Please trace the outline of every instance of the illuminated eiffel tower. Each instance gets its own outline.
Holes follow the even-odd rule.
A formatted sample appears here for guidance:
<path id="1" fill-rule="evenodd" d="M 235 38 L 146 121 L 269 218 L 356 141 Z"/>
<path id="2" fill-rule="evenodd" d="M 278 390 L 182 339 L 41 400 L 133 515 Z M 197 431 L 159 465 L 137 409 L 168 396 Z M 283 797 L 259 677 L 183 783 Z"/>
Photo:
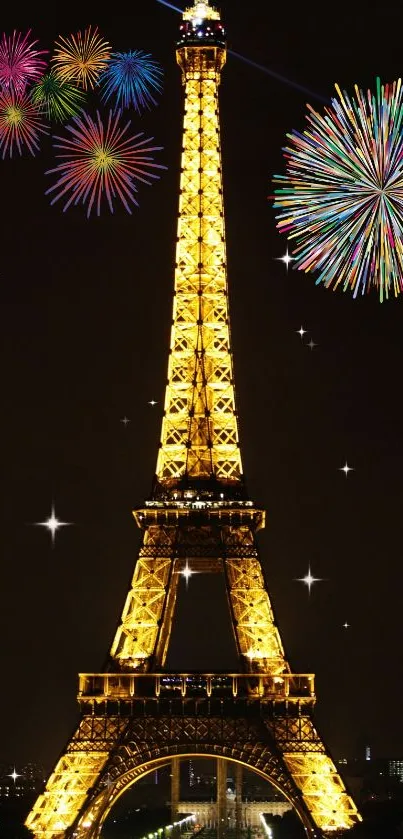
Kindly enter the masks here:
<path id="1" fill-rule="evenodd" d="M 110 652 L 106 673 L 80 675 L 78 699 L 81 712 L 79 725 L 25 822 L 37 839 L 67 838 L 97 839 L 105 819 L 122 791 L 151 771 L 172 763 L 172 804 L 179 802 L 179 757 L 212 756 L 218 760 L 218 805 L 224 813 L 226 761 L 247 767 L 256 771 L 284 794 L 301 819 L 309 837 L 337 835 L 361 819 L 314 724 L 312 714 L 315 699 L 313 674 L 296 675 L 291 672 L 274 619 L 254 536 L 265 524 L 265 513 L 248 498 L 244 481 L 239 443 L 229 322 L 218 98 L 221 71 L 226 59 L 226 39 L 219 12 L 207 2 L 197 2 L 183 13 L 177 52 L 185 91 L 185 106 L 173 321 L 161 442 L 152 498 L 133 514 L 143 536 L 131 586 Z M 180 572 L 220 572 L 224 575 L 239 663 L 238 673 L 169 673 L 164 670 Z"/>

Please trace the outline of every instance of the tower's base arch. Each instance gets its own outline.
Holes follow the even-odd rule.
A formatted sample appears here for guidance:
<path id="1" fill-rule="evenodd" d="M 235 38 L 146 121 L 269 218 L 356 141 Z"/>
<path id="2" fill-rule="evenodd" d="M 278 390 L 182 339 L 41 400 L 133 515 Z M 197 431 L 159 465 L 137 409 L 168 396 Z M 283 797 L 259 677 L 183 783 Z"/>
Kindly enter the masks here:
<path id="1" fill-rule="evenodd" d="M 124 746 L 120 747 L 105 768 L 99 783 L 100 788 L 89 797 L 88 805 L 78 821 L 65 836 L 77 839 L 99 839 L 104 823 L 117 801 L 132 786 L 150 774 L 169 765 L 173 759 L 209 758 L 222 760 L 253 771 L 270 784 L 289 802 L 301 821 L 309 837 L 316 837 L 320 836 L 304 806 L 302 794 L 292 782 L 280 755 L 275 755 L 262 743 L 256 743 L 252 749 L 235 743 L 231 746 L 219 746 L 214 743 L 206 743 L 196 751 L 191 745 L 184 743 L 161 747 L 145 747 L 141 752 L 135 743 L 129 742 Z"/>

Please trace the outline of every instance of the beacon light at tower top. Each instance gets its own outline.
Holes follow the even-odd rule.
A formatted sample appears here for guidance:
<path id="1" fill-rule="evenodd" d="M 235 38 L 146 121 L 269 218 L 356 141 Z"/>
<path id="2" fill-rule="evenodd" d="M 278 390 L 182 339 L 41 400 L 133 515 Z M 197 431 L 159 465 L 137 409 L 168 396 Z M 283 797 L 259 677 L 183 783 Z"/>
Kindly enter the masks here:
<path id="1" fill-rule="evenodd" d="M 220 20 L 220 14 L 215 8 L 210 6 L 208 0 L 205 2 L 195 2 L 193 7 L 190 7 L 185 10 L 183 14 L 183 20 L 189 20 L 195 25 L 200 25 L 205 20 Z"/>

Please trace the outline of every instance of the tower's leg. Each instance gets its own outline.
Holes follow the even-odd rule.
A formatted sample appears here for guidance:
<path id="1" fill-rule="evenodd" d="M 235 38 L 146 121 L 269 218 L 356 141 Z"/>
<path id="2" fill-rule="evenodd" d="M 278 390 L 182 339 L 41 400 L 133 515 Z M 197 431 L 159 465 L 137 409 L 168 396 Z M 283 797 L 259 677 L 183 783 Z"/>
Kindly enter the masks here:
<path id="1" fill-rule="evenodd" d="M 239 837 L 241 831 L 242 823 L 242 788 L 243 770 L 241 764 L 235 764 L 235 807 L 236 829 L 236 833 Z"/>
<path id="2" fill-rule="evenodd" d="M 217 820 L 218 824 L 217 831 L 217 835 L 218 839 L 224 839 L 226 834 L 227 822 L 227 762 L 222 759 L 217 759 Z"/>
<path id="3" fill-rule="evenodd" d="M 180 796 L 180 758 L 174 757 L 171 763 L 171 819 L 172 823 L 177 821 Z"/>

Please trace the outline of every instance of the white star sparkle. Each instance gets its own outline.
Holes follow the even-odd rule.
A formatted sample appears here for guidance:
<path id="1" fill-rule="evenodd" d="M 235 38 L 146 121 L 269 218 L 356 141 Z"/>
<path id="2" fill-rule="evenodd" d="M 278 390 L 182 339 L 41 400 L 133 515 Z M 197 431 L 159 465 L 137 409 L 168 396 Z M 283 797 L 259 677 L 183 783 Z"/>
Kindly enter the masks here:
<path id="1" fill-rule="evenodd" d="M 288 248 L 287 248 L 285 253 L 282 257 L 278 258 L 276 258 L 276 261 L 282 261 L 286 267 L 287 273 L 288 273 L 290 263 L 295 259 L 289 255 Z"/>
<path id="2" fill-rule="evenodd" d="M 187 560 L 186 564 L 182 571 L 180 572 L 181 576 L 183 576 L 186 582 L 186 587 L 188 587 L 189 580 L 196 572 L 190 568 L 190 567 Z"/>
<path id="3" fill-rule="evenodd" d="M 309 347 L 311 351 L 318 345 L 311 339 L 308 343 L 308 347 Z"/>
<path id="4" fill-rule="evenodd" d="M 119 421 L 125 426 L 123 427 L 127 428 L 127 425 L 132 421 L 126 416 L 125 416 Z"/>
<path id="5" fill-rule="evenodd" d="M 15 766 L 13 770 L 13 771 L 8 777 L 12 778 L 15 784 L 17 778 L 18 778 L 22 776 L 18 773 L 16 771 Z"/>
<path id="6" fill-rule="evenodd" d="M 349 629 L 350 625 L 347 621 L 343 624 L 343 628 L 347 629 L 348 627 Z"/>
<path id="7" fill-rule="evenodd" d="M 339 468 L 339 471 L 343 471 L 346 477 L 347 478 L 350 471 L 354 471 L 354 468 L 349 466 L 347 462 L 347 460 L 344 466 Z"/>
<path id="8" fill-rule="evenodd" d="M 304 334 L 306 334 L 306 330 L 304 329 L 302 325 L 301 326 L 299 330 L 297 330 L 297 334 L 299 334 L 301 338 L 302 341 Z"/>
<path id="9" fill-rule="evenodd" d="M 310 565 L 308 568 L 308 572 L 305 576 L 304 578 L 296 578 L 296 580 L 304 583 L 308 588 L 309 594 L 311 593 L 311 589 L 313 584 L 323 580 L 320 578 L 316 578 L 312 575 Z"/>
<path id="10" fill-rule="evenodd" d="M 148 403 L 149 405 L 153 407 L 158 404 L 158 402 L 154 400 L 150 400 Z"/>
<path id="11" fill-rule="evenodd" d="M 47 528 L 51 534 L 52 544 L 54 546 L 56 532 L 59 528 L 72 525 L 72 522 L 64 522 L 59 520 L 56 515 L 55 510 L 54 504 L 52 504 L 51 513 L 48 519 L 42 522 L 33 523 L 37 526 L 41 526 Z"/>

